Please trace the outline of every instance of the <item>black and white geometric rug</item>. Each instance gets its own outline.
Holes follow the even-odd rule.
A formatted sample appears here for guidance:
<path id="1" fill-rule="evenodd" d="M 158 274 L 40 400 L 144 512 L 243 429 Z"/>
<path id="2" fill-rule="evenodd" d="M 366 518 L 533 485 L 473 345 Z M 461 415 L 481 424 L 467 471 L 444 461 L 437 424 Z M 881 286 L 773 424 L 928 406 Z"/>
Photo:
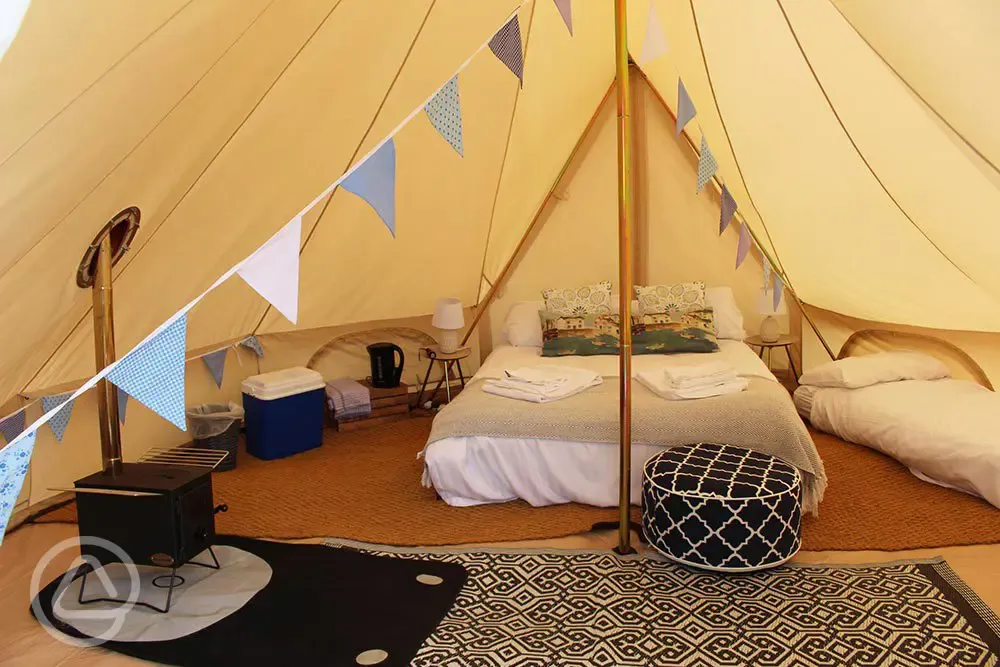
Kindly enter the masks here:
<path id="1" fill-rule="evenodd" d="M 726 574 L 698 571 L 652 557 L 621 558 L 608 551 L 522 550 L 423 550 L 368 546 L 341 540 L 329 540 L 329 546 L 359 548 L 376 554 L 460 564 L 470 575 L 454 606 L 419 650 L 412 665 L 581 665 L 705 666 L 742 665 L 996 665 L 1000 656 L 1000 621 L 942 560 L 896 562 L 866 566 L 792 565 L 750 574 Z"/>

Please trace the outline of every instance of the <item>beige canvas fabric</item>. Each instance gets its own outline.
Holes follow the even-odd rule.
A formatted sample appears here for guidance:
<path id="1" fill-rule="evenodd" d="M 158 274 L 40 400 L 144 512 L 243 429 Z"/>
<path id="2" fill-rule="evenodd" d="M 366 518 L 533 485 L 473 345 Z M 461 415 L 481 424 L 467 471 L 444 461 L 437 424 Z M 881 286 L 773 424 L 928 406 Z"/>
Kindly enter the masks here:
<path id="1" fill-rule="evenodd" d="M 572 38 L 552 0 L 158 0 L 94 0 L 84 3 L 32 0 L 17 36 L 0 60 L 0 298 L 5 325 L 0 335 L 0 403 L 73 385 L 94 372 L 90 294 L 75 285 L 75 269 L 86 245 L 111 216 L 128 205 L 142 208 L 142 224 L 131 251 L 115 272 L 118 348 L 125 352 L 269 237 L 432 94 L 518 7 L 525 60 L 525 86 L 486 49 L 459 76 L 466 156 L 460 158 L 420 113 L 397 136 L 397 235 L 394 240 L 369 206 L 340 189 L 304 217 L 299 322 L 293 326 L 236 277 L 208 296 L 190 315 L 188 345 L 193 350 L 253 333 L 282 341 L 281 359 L 307 359 L 321 342 L 307 332 L 399 318 L 426 317 L 438 297 L 454 296 L 473 306 L 497 278 L 614 79 L 611 0 L 575 0 Z M 806 303 L 861 326 L 873 322 L 932 328 L 980 354 L 1000 333 L 1000 136 L 992 117 L 998 87 L 984 84 L 998 68 L 1000 53 L 990 31 L 1000 10 L 991 0 L 920 1 L 784 0 L 763 3 L 720 0 L 629 0 L 630 51 L 640 54 L 650 2 L 655 2 L 670 52 L 641 67 L 654 89 L 636 77 L 637 278 L 655 281 L 698 278 L 732 286 L 749 316 L 759 278 L 759 256 L 734 273 L 735 229 L 716 240 L 718 186 L 694 194 L 694 147 L 704 134 L 744 218 Z M 497 328 L 511 301 L 534 296 L 554 275 L 602 280 L 615 277 L 614 110 L 609 103 L 546 211 L 543 230 L 521 260 L 488 322 Z M 59 453 L 40 436 L 32 492 L 72 480 L 75 447 L 97 451 L 83 400 Z M 699 111 L 680 140 L 653 89 L 674 109 L 679 74 Z M 151 416 L 143 441 L 154 445 L 185 437 Z M 189 403 L 204 394 L 192 384 Z"/>

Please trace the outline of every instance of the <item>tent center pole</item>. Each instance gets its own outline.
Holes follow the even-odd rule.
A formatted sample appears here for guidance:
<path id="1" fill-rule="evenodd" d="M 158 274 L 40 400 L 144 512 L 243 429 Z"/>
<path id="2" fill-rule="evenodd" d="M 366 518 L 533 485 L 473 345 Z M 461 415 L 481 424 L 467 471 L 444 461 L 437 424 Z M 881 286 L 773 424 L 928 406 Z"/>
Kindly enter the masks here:
<path id="1" fill-rule="evenodd" d="M 615 551 L 620 554 L 634 553 L 630 540 L 631 417 L 631 296 L 633 289 L 631 235 L 632 231 L 631 188 L 631 125 L 626 0 L 615 0 L 615 38 L 617 101 L 618 218 L 619 268 L 619 318 L 620 342 L 619 361 L 620 421 L 619 518 L 618 524 L 619 540 Z"/>
<path id="2" fill-rule="evenodd" d="M 111 235 L 107 234 L 101 239 L 97 257 L 92 290 L 93 302 L 96 366 L 99 371 L 115 361 L 115 349 L 112 281 L 112 262 L 113 252 Z M 97 385 L 98 406 L 103 470 L 113 475 L 120 474 L 122 470 L 122 452 L 116 387 L 106 379 L 101 379 Z"/>

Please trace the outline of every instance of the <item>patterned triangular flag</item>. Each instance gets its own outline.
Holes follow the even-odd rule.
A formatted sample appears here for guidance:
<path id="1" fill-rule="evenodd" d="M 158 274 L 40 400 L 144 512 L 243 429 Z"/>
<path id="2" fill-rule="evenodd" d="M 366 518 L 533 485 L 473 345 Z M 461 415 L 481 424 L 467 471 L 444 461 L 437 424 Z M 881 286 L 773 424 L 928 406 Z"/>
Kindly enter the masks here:
<path id="1" fill-rule="evenodd" d="M 752 239 L 748 225 L 744 222 L 741 227 L 737 250 L 736 266 L 737 270 L 745 260 L 750 249 Z"/>
<path id="2" fill-rule="evenodd" d="M 681 79 L 678 77 L 678 93 L 677 114 L 676 135 L 679 136 L 687 125 L 696 116 L 696 109 Z"/>
<path id="3" fill-rule="evenodd" d="M 26 416 L 25 411 L 23 408 L 3 419 L 0 423 L 0 433 L 8 444 L 15 438 L 23 432 L 26 424 Z"/>
<path id="4" fill-rule="evenodd" d="M 771 284 L 772 268 L 770 262 L 765 255 L 762 260 L 763 263 L 764 289 L 766 293 L 769 289 Z"/>
<path id="5" fill-rule="evenodd" d="M 120 388 L 116 387 L 119 420 L 121 424 L 124 424 L 126 419 L 126 411 L 129 397 L 127 392 Z"/>
<path id="6" fill-rule="evenodd" d="M 2 543 L 4 533 L 21 491 L 29 466 L 36 435 L 34 431 L 27 434 L 17 442 L 0 449 L 0 543 Z"/>
<path id="7" fill-rule="evenodd" d="M 255 335 L 252 335 L 240 341 L 239 345 L 245 347 L 254 351 L 259 358 L 264 357 L 264 352 L 260 343 Z"/>
<path id="8" fill-rule="evenodd" d="M 702 135 L 697 176 L 697 191 L 700 192 L 704 185 L 710 181 L 717 171 L 718 165 L 708 145 L 704 135 Z"/>
<path id="9" fill-rule="evenodd" d="M 774 282 L 773 297 L 773 308 L 776 312 L 781 301 L 783 293 L 784 285 L 783 281 L 779 275 L 776 272 L 773 277 Z"/>
<path id="10" fill-rule="evenodd" d="M 456 75 L 444 85 L 425 106 L 424 110 L 432 124 L 438 132 L 460 155 L 464 157 L 463 145 L 462 121 L 458 85 L 458 75 Z"/>
<path id="11" fill-rule="evenodd" d="M 523 60 L 521 36 L 518 16 L 514 15 L 490 40 L 489 47 L 499 60 L 505 64 L 518 78 L 521 86 L 523 87 Z"/>
<path id="12" fill-rule="evenodd" d="M 668 53 L 668 44 L 655 9 L 655 2 L 651 2 L 647 19 L 646 31 L 639 62 L 640 65 L 645 64 Z"/>
<path id="13" fill-rule="evenodd" d="M 721 195 L 721 208 L 719 234 L 722 234 L 728 226 L 737 209 L 737 204 L 725 185 L 723 183 Z"/>
<path id="14" fill-rule="evenodd" d="M 567 27 L 571 36 L 573 35 L 573 31 L 571 7 L 571 0 L 554 0 L 554 2 Z"/>
<path id="15" fill-rule="evenodd" d="M 394 141 L 390 138 L 362 163 L 341 183 L 341 187 L 365 200 L 381 218 L 393 236 L 395 236 L 395 181 L 396 159 Z"/>
<path id="16" fill-rule="evenodd" d="M 296 216 L 244 261 L 238 270 L 239 276 L 272 305 L 294 325 L 297 321 L 299 286 L 299 257 L 301 237 L 301 216 Z"/>
<path id="17" fill-rule="evenodd" d="M 202 360 L 208 369 L 219 388 L 222 388 L 225 361 L 228 352 L 228 348 L 225 348 L 203 355 Z"/>
<path id="18" fill-rule="evenodd" d="M 107 375 L 107 379 L 181 430 L 186 431 L 185 400 L 185 357 L 187 316 L 185 313 L 154 337 L 122 358 Z"/>
<path id="19" fill-rule="evenodd" d="M 64 405 L 48 422 L 58 442 L 62 442 L 66 430 L 71 416 L 74 400 L 66 401 L 74 392 L 69 392 L 61 394 L 41 397 L 43 412 L 47 413 L 58 406 Z"/>

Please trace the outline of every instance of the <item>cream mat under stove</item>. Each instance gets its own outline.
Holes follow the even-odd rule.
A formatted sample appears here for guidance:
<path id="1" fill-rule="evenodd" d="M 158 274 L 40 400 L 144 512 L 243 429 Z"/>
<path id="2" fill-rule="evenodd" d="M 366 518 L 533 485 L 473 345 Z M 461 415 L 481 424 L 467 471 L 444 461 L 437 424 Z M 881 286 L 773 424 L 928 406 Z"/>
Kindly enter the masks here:
<path id="1" fill-rule="evenodd" d="M 169 613 L 162 613 L 137 605 L 121 614 L 123 607 L 120 603 L 96 602 L 82 605 L 77 602 L 82 577 L 75 579 L 58 596 L 53 606 L 56 617 L 86 635 L 127 642 L 148 642 L 172 640 L 197 632 L 227 617 L 248 603 L 252 597 L 267 585 L 272 575 L 272 568 L 260 557 L 238 548 L 222 545 L 212 547 L 221 566 L 218 570 L 187 564 L 178 569 L 177 574 L 184 578 L 184 584 L 174 587 Z M 102 597 L 129 598 L 131 577 L 125 565 L 114 563 L 88 574 L 84 600 Z M 154 586 L 153 578 L 166 585 L 170 569 L 145 566 L 137 566 L 141 590 L 137 599 L 163 609 L 166 604 L 167 589 Z M 193 560 L 212 564 L 211 555 L 207 550 Z M 117 631 L 112 628 L 119 623 Z"/>

